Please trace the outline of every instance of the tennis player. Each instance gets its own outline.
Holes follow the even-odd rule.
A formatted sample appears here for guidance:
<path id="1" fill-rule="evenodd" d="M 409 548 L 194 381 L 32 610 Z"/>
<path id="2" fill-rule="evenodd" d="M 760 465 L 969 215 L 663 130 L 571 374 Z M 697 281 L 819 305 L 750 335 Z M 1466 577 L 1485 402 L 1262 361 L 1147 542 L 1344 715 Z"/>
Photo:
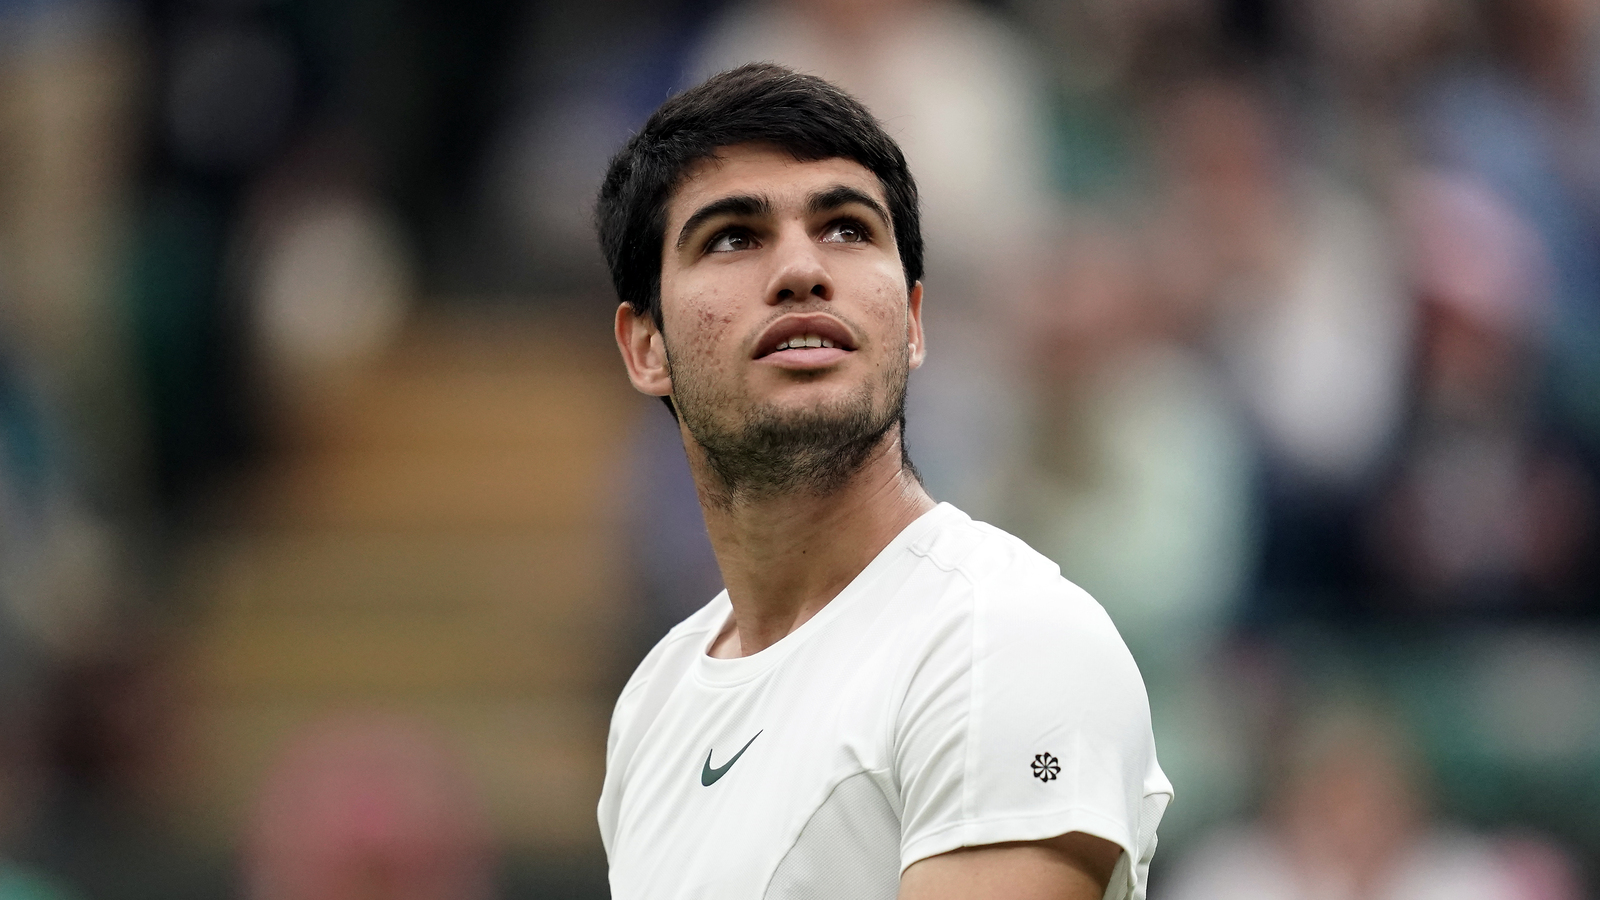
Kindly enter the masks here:
<path id="1" fill-rule="evenodd" d="M 917 190 L 899 148 L 861 104 L 826 81 L 759 63 L 724 73 L 667 101 L 612 161 L 597 204 L 601 243 L 620 298 L 615 337 L 635 388 L 665 399 L 677 418 L 726 590 L 660 640 L 622 691 L 612 718 L 599 814 L 614 899 L 1079 900 L 1141 898 L 1170 786 L 1157 764 L 1144 685 L 1129 652 L 1101 607 L 1022 541 L 928 497 L 902 442 L 907 377 L 926 357 Z"/>

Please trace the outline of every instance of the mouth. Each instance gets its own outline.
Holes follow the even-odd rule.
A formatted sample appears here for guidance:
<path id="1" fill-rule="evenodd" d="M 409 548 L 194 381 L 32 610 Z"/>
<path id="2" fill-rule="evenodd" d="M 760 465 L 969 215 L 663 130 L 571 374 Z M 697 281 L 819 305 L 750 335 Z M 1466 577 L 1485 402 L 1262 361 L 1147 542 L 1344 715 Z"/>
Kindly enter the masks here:
<path id="1" fill-rule="evenodd" d="M 832 362 L 857 349 L 857 343 L 849 329 L 831 316 L 818 314 L 785 316 L 769 326 L 757 342 L 753 358 L 776 362 L 812 365 Z"/>

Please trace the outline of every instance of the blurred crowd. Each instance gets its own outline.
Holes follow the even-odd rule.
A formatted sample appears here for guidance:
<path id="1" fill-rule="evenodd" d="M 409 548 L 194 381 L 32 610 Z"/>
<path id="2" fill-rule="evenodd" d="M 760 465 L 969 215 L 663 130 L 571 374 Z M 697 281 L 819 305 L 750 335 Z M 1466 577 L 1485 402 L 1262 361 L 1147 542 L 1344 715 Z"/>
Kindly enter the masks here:
<path id="1" fill-rule="evenodd" d="M 203 888 L 122 890 L 156 855 L 181 852 L 146 829 L 176 759 L 163 744 L 184 686 L 160 665 L 186 614 L 167 599 L 173 548 L 229 475 L 271 453 L 274 411 L 381 349 L 420 307 L 466 316 L 496 301 L 580 315 L 603 329 L 613 301 L 588 221 L 606 159 L 670 92 L 743 61 L 770 59 L 830 78 L 865 100 L 902 145 L 923 193 L 929 363 L 911 379 L 909 450 L 933 495 L 1019 534 L 1102 601 L 1135 653 L 1149 685 L 1161 758 L 1177 789 L 1153 880 L 1152 898 L 1575 900 L 1600 881 L 1600 227 L 1600 4 L 1585 0 L 699 0 L 564 3 L 260 0 L 0 0 L 0 899 L 206 895 Z M 257 830 L 214 883 L 258 899 L 488 896 L 489 838 L 430 740 L 390 721 L 309 734 L 263 785 Z M 638 627 L 617 640 L 646 644 L 720 588 L 672 419 L 641 401 L 627 483 Z M 391 879 L 338 883 L 340 864 Z"/>

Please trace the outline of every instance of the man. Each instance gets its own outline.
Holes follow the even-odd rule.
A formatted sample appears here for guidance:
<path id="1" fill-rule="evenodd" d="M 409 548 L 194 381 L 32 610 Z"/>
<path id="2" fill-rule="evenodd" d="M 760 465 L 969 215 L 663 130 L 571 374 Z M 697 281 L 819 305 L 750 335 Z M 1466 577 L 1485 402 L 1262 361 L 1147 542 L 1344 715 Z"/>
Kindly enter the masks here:
<path id="1" fill-rule="evenodd" d="M 599 817 L 616 899 L 896 898 L 904 900 L 1141 897 L 1158 822 L 1172 791 L 1156 762 L 1144 689 L 1134 663 L 1102 609 L 1023 543 L 926 495 L 905 452 L 903 410 L 908 374 L 925 358 L 917 193 L 900 151 L 861 104 L 822 80 L 763 63 L 726 72 L 666 102 L 612 162 L 597 205 L 601 242 L 621 299 L 615 333 L 631 380 L 642 393 L 664 397 L 677 418 L 727 591 L 666 635 L 625 686 L 613 716 Z"/>

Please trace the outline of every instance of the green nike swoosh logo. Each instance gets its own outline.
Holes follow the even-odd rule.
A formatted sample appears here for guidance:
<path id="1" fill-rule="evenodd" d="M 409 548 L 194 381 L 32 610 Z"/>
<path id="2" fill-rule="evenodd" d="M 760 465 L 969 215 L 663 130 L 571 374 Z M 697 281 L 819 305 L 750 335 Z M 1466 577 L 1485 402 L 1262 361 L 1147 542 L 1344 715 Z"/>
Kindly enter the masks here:
<path id="1" fill-rule="evenodd" d="M 722 777 L 738 760 L 759 735 L 763 731 L 759 731 L 735 754 L 722 767 L 712 768 L 710 763 L 713 750 L 709 750 L 701 775 L 701 782 L 703 786 L 709 787 Z"/>

